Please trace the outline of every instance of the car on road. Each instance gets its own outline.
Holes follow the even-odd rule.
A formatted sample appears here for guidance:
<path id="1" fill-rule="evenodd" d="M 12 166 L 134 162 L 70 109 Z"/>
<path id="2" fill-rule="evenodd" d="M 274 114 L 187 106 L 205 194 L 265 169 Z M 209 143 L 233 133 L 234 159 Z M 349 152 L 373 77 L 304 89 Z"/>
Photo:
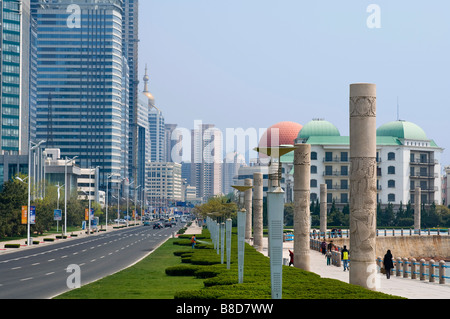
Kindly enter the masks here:
<path id="1" fill-rule="evenodd" d="M 154 222 L 153 229 L 162 229 L 163 227 L 163 226 L 160 222 L 156 222 L 155 224 Z"/>
<path id="2" fill-rule="evenodd" d="M 164 223 L 164 227 L 171 227 L 172 229 L 172 222 L 168 220 L 167 219 Z"/>
<path id="3" fill-rule="evenodd" d="M 151 226 L 151 223 L 149 221 L 145 221 L 143 225 L 146 226 Z"/>

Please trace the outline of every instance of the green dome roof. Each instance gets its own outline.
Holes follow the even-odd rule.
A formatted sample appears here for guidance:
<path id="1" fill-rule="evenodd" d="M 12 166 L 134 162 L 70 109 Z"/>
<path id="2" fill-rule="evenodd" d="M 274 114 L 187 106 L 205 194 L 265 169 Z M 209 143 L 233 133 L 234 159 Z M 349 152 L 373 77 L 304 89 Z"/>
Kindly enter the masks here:
<path id="1" fill-rule="evenodd" d="M 340 133 L 336 126 L 329 122 L 324 120 L 319 119 L 315 119 L 304 126 L 302 130 L 300 132 L 298 136 L 299 139 L 307 139 L 312 136 L 340 136 Z"/>
<path id="2" fill-rule="evenodd" d="M 401 121 L 396 121 L 385 124 L 380 127 L 377 131 L 377 136 L 391 136 L 396 137 L 401 139 L 418 140 L 429 140 L 425 132 L 422 128 L 415 124 L 410 122 L 399 120 Z"/>

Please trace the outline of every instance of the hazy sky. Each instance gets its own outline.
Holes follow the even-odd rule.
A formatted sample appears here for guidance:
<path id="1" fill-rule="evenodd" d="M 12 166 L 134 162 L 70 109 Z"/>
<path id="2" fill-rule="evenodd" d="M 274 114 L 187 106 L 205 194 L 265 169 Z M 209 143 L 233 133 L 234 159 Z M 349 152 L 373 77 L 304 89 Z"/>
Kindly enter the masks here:
<path id="1" fill-rule="evenodd" d="M 344 136 L 349 134 L 349 84 L 360 82 L 376 83 L 378 90 L 378 126 L 397 119 L 397 97 L 400 105 L 400 119 L 416 123 L 440 146 L 446 149 L 443 154 L 443 165 L 450 165 L 450 67 L 450 0 L 423 1 L 331 0 L 311 1 L 289 0 L 140 0 L 140 79 L 144 73 L 145 63 L 149 66 L 150 86 L 158 107 L 164 112 L 166 121 L 190 129 L 194 127 L 194 119 L 213 124 L 224 131 L 228 128 L 266 128 L 280 121 L 292 121 L 305 125 L 314 118 L 323 118 L 335 124 Z M 376 4 L 380 10 L 379 20 L 369 19 L 373 22 L 381 21 L 381 28 L 369 28 L 366 21 L 376 12 L 367 10 L 370 4 Z"/>

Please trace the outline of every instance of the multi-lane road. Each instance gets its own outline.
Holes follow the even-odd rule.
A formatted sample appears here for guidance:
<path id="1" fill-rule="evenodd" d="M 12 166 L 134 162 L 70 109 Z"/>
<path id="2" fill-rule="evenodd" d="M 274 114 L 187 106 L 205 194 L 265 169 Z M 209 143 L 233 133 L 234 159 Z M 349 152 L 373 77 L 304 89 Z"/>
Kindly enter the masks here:
<path id="1" fill-rule="evenodd" d="M 122 229 L 76 239 L 62 240 L 55 243 L 21 251 L 0 255 L 0 299 L 49 299 L 74 288 L 72 286 L 79 278 L 82 286 L 115 273 L 139 261 L 158 247 L 175 233 L 182 226 L 174 226 L 173 228 L 155 229 L 151 226 L 135 226 Z"/>

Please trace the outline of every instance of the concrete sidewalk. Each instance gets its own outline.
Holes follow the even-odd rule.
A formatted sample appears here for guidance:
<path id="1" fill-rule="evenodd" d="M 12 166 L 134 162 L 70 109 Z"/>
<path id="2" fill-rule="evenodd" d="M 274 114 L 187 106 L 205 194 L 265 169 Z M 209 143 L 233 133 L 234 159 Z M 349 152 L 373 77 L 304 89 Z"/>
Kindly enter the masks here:
<path id="1" fill-rule="evenodd" d="M 197 220 L 194 220 L 190 226 L 187 229 L 184 234 L 189 235 L 200 235 L 202 232 L 203 228 L 198 225 Z"/>
<path id="2" fill-rule="evenodd" d="M 413 280 L 409 278 L 396 277 L 394 273 L 388 281 L 385 275 L 379 274 L 379 287 L 377 291 L 392 295 L 404 297 L 410 299 L 450 299 L 450 285 L 449 283 L 442 285 L 438 283 L 430 283 L 427 281 Z M 344 282 L 349 283 L 349 271 L 344 272 L 343 267 L 327 266 L 325 256 L 319 252 L 311 250 L 310 258 L 311 266 L 311 271 L 319 275 L 323 278 L 327 278 L 336 279 Z M 285 242 L 283 248 L 283 258 L 289 258 L 289 249 L 293 251 L 293 241 L 289 242 Z M 268 238 L 263 238 L 264 243 L 263 254 L 267 256 L 268 254 Z"/>

